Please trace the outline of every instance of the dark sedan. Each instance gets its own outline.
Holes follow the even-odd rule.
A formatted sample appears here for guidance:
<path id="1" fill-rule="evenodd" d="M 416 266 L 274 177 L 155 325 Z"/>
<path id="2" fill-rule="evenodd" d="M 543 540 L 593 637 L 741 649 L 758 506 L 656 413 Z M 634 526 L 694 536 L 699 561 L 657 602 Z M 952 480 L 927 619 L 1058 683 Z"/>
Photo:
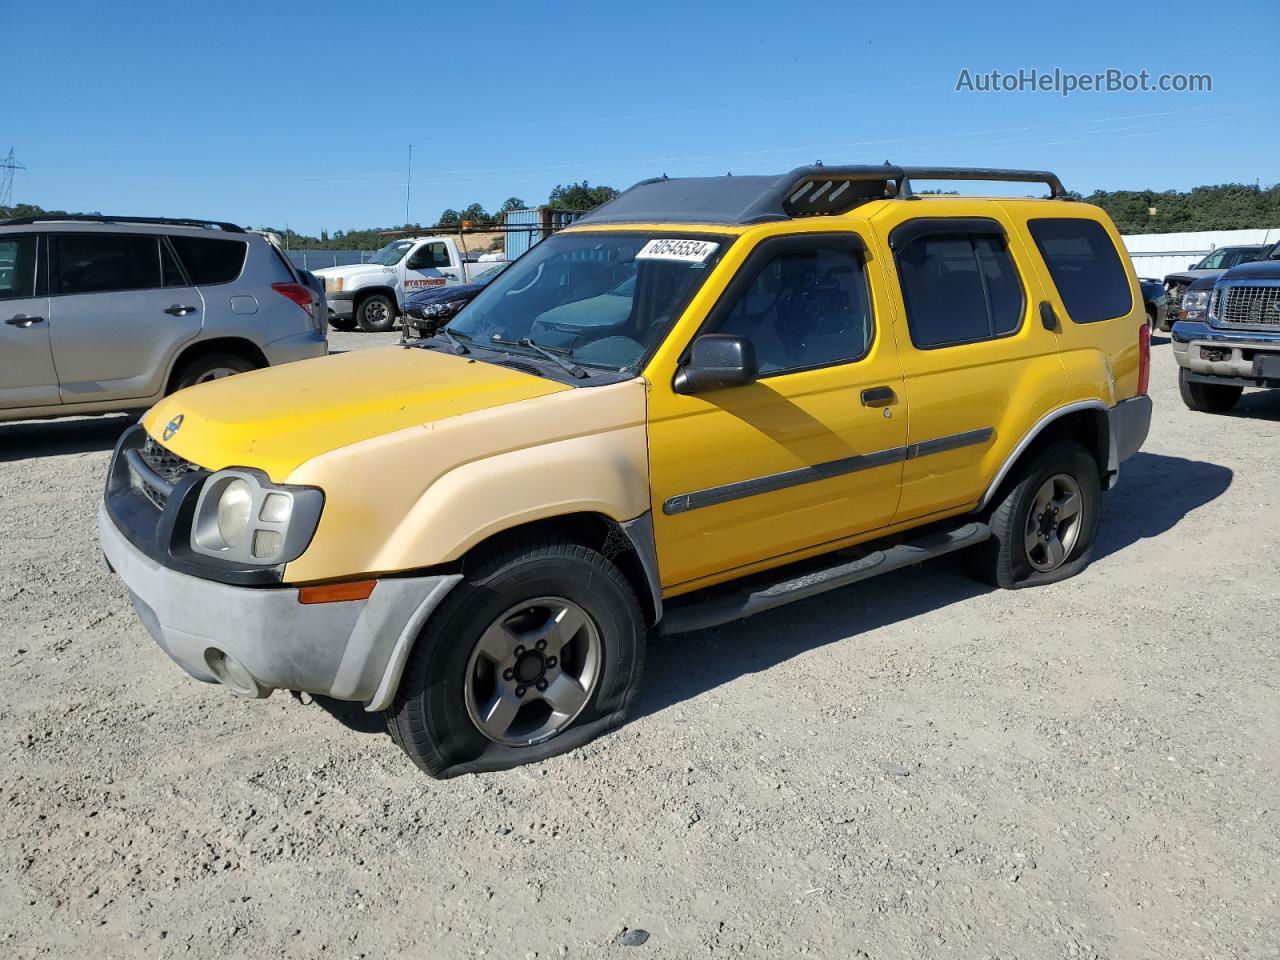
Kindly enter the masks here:
<path id="1" fill-rule="evenodd" d="M 413 294 L 406 301 L 403 311 L 403 323 L 407 336 L 427 337 L 433 335 L 464 307 L 495 277 L 508 265 L 505 261 L 476 275 L 470 283 L 429 288 Z"/>

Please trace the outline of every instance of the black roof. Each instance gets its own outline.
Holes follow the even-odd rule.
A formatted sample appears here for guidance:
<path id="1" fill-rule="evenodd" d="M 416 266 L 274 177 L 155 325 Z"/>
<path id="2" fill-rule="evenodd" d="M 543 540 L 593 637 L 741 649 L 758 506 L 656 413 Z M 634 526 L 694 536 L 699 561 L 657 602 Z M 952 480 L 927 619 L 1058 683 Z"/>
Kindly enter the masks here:
<path id="1" fill-rule="evenodd" d="M 1068 198 L 1058 176 L 1048 171 L 878 165 L 824 166 L 820 164 L 797 168 L 780 175 L 672 178 L 662 177 L 641 181 L 608 202 L 582 217 L 577 224 L 614 224 L 650 222 L 743 225 L 810 216 L 840 214 L 870 200 L 887 198 L 912 199 L 911 179 L 1025 182 L 1047 184 L 1052 198 Z"/>

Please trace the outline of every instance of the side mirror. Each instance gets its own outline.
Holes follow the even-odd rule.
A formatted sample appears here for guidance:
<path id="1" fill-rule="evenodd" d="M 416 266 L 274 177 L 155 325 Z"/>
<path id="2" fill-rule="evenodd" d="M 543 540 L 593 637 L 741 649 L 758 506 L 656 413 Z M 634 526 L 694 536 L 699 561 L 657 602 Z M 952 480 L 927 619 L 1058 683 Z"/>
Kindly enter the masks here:
<path id="1" fill-rule="evenodd" d="M 754 346 L 749 339 L 729 334 L 704 334 L 693 340 L 690 361 L 678 370 L 673 385 L 677 393 L 694 394 L 711 390 L 746 385 L 755 381 L 758 371 Z"/>
<path id="2" fill-rule="evenodd" d="M 1197 267 L 1197 263 L 1190 263 L 1187 269 L 1190 270 L 1195 270 Z"/>

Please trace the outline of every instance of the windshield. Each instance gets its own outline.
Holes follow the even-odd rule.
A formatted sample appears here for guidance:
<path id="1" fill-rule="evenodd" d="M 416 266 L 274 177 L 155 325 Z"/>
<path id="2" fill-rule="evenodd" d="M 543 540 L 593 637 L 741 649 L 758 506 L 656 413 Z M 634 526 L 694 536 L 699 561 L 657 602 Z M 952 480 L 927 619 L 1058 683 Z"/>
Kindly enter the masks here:
<path id="1" fill-rule="evenodd" d="M 537 245 L 488 284 L 450 326 L 452 332 L 483 344 L 496 340 L 518 344 L 525 339 L 563 354 L 565 358 L 583 366 L 634 373 L 659 344 L 730 243 L 727 238 L 702 235 L 573 232 L 557 234 Z"/>
<path id="2" fill-rule="evenodd" d="M 391 242 L 373 254 L 367 262 L 387 266 L 395 265 L 401 260 L 412 246 L 414 242 L 407 240 L 400 240 Z"/>

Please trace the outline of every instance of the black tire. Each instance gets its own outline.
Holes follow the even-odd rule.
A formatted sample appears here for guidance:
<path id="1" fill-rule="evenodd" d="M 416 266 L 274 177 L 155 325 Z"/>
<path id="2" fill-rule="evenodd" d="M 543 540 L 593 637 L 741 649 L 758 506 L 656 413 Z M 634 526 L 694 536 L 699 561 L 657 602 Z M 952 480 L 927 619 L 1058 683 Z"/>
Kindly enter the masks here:
<path id="1" fill-rule="evenodd" d="M 257 369 L 259 365 L 243 355 L 229 352 L 219 352 L 202 355 L 185 362 L 176 372 L 171 382 L 170 393 L 210 380 Z"/>
<path id="2" fill-rule="evenodd" d="M 635 697 L 643 671 L 649 629 L 634 589 L 618 568 L 597 551 L 579 544 L 528 540 L 480 559 L 429 618 L 406 664 L 395 701 L 385 715 L 392 737 L 418 767 L 433 777 L 446 778 L 465 773 L 506 769 L 566 752 L 623 723 Z M 513 746 L 496 742 L 482 732 L 468 710 L 467 689 L 471 682 L 472 656 L 486 630 L 512 607 L 542 597 L 561 597 L 579 606 L 596 628 L 602 654 L 594 684 L 581 711 L 560 732 L 532 746 Z"/>
<path id="3" fill-rule="evenodd" d="M 1232 409 L 1241 397 L 1244 387 L 1221 384 L 1210 384 L 1188 381 L 1186 368 L 1179 367 L 1179 391 L 1186 406 L 1193 411 L 1211 413 L 1223 413 Z"/>
<path id="4" fill-rule="evenodd" d="M 969 570 L 976 578 L 991 585 L 1009 589 L 1059 582 L 1081 572 L 1091 560 L 1101 510 L 1102 490 L 1098 466 L 1093 456 L 1081 445 L 1073 441 L 1058 441 L 1040 451 L 1013 480 L 1006 483 L 987 520 L 993 534 L 990 539 L 969 551 Z M 1066 477 L 1074 482 L 1080 497 L 1079 527 L 1060 562 L 1050 570 L 1038 569 L 1027 547 L 1037 495 L 1055 477 Z"/>
<path id="5" fill-rule="evenodd" d="M 1157 311 L 1154 307 L 1147 305 L 1145 310 L 1146 316 L 1146 320 L 1149 330 L 1153 333 L 1157 332 L 1159 328 Z"/>
<path id="6" fill-rule="evenodd" d="M 348 332 L 355 329 L 357 322 L 355 316 L 343 317 L 335 317 L 330 319 L 329 324 L 333 329 L 344 332 Z"/>
<path id="7" fill-rule="evenodd" d="M 390 297 L 383 294 L 372 294 L 360 301 L 355 312 L 359 327 L 366 332 L 388 332 L 394 328 L 398 314 L 397 307 Z"/>

